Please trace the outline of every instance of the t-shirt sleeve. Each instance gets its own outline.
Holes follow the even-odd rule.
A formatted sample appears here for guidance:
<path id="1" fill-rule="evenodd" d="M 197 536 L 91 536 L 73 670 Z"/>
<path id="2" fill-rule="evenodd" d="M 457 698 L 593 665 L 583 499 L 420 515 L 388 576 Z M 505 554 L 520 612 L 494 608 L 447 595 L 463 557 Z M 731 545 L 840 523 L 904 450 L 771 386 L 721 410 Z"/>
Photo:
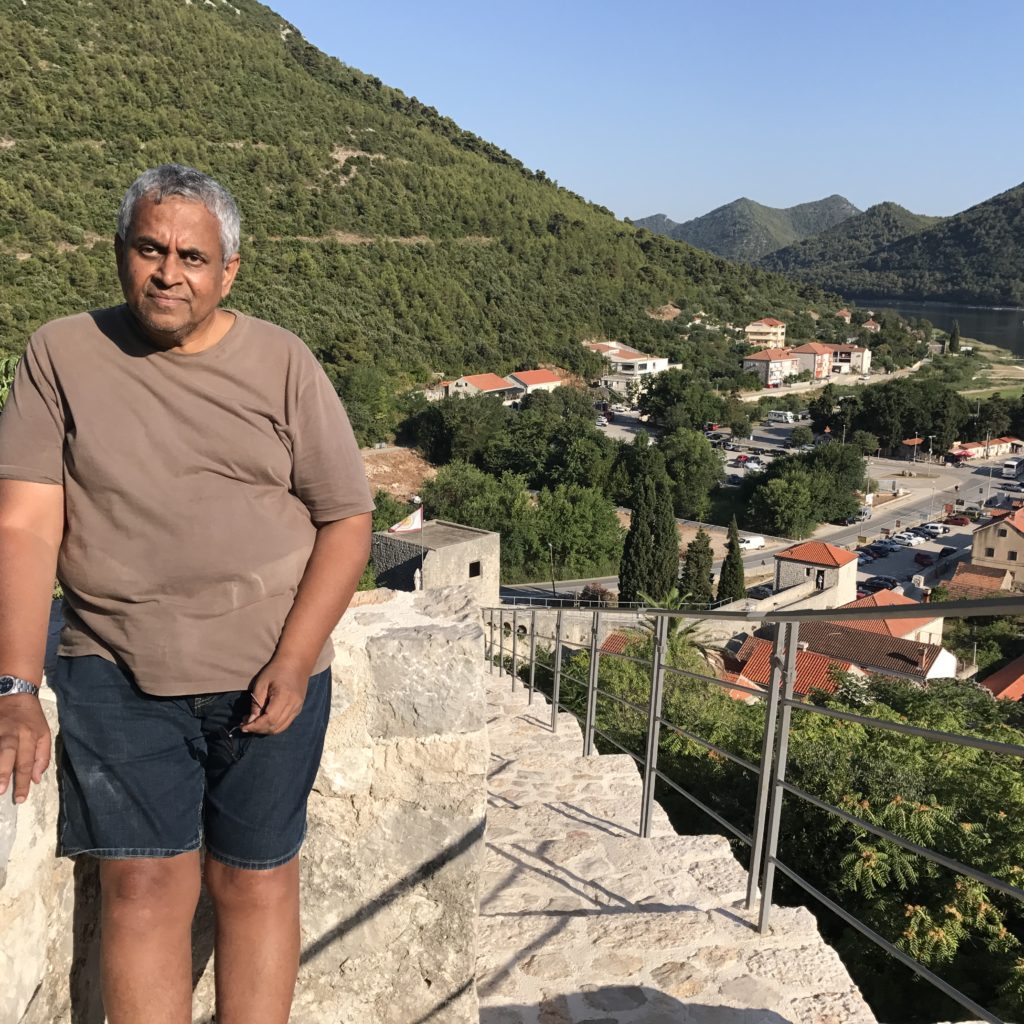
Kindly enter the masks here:
<path id="1" fill-rule="evenodd" d="M 292 483 L 294 491 L 306 506 L 314 523 L 327 523 L 371 511 L 374 506 L 358 446 L 342 403 L 322 368 L 305 345 L 293 361 L 288 386 L 288 426 L 292 448 Z"/>
<path id="2" fill-rule="evenodd" d="M 34 335 L 16 369 L 12 387 L 0 417 L 0 479 L 12 479 L 42 483 L 63 484 L 63 456 L 67 417 L 53 365 L 39 335 Z"/>

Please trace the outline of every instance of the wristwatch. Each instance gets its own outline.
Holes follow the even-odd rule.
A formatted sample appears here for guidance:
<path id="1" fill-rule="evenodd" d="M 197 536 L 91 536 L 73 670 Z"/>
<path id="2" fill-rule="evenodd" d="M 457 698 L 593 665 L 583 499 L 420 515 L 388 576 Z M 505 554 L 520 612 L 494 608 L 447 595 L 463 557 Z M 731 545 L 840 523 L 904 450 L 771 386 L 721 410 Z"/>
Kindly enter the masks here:
<path id="1" fill-rule="evenodd" d="M 19 677 L 11 675 L 0 675 L 0 698 L 11 695 L 25 693 L 33 695 L 38 695 L 40 688 L 29 681 Z"/>

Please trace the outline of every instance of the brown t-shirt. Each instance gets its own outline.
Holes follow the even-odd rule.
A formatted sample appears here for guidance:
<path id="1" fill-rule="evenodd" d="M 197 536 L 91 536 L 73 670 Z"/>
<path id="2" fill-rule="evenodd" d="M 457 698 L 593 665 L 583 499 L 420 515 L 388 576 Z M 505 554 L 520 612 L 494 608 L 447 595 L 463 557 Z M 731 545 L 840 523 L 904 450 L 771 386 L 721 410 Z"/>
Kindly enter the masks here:
<path id="1" fill-rule="evenodd" d="M 67 520 L 57 570 L 67 598 L 60 654 L 96 654 L 125 663 L 142 689 L 158 696 L 243 690 L 273 654 L 314 542 L 316 526 L 373 509 L 360 455 L 341 403 L 319 364 L 301 340 L 283 329 L 234 311 L 235 324 L 217 344 L 193 355 L 155 349 L 141 334 L 124 306 L 52 321 L 32 336 L 0 420 L 0 477 L 63 485 Z M 331 663 L 330 640 L 316 663 L 316 672 Z"/>

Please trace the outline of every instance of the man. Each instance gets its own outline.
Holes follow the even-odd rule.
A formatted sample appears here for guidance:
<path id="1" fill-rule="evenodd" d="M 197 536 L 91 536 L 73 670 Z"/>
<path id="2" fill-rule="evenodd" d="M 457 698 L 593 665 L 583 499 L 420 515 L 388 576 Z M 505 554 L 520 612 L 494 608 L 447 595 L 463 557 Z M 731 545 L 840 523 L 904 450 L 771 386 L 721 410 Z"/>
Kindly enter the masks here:
<path id="1" fill-rule="evenodd" d="M 100 857 L 103 995 L 109 1024 L 186 1024 L 192 1020 L 190 927 L 200 887 L 200 846 L 205 847 L 204 877 L 216 911 L 217 1024 L 284 1024 L 288 1019 L 299 956 L 298 850 L 304 836 L 306 803 L 319 762 L 330 704 L 330 632 L 343 614 L 367 560 L 372 503 L 351 428 L 331 384 L 303 342 L 280 328 L 222 307 L 239 269 L 239 220 L 234 201 L 218 182 L 190 168 L 167 165 L 146 172 L 128 189 L 119 212 L 115 248 L 125 305 L 51 322 L 31 338 L 0 422 L 0 795 L 13 783 L 15 803 L 23 802 L 48 765 L 51 738 L 38 700 L 53 579 L 64 584 L 66 617 L 54 686 L 63 741 L 59 854 Z"/>

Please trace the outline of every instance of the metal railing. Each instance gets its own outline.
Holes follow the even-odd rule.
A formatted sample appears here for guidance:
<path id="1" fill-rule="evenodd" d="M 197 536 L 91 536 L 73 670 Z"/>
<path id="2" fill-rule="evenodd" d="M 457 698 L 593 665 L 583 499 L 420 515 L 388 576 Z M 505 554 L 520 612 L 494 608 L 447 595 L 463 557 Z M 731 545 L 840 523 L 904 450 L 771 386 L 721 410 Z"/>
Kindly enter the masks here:
<path id="1" fill-rule="evenodd" d="M 524 666 L 531 704 L 536 691 L 538 640 L 551 644 L 550 729 L 557 732 L 559 713 L 572 714 L 582 726 L 584 756 L 594 754 L 596 736 L 637 763 L 643 781 L 638 833 L 645 838 L 651 834 L 655 788 L 660 781 L 716 821 L 725 831 L 750 849 L 746 902 L 747 910 L 758 904 L 758 929 L 763 933 L 769 927 L 775 881 L 779 873 L 876 945 L 982 1020 L 994 1024 L 1004 1022 L 851 914 L 779 858 L 779 841 L 784 822 L 784 797 L 799 799 L 853 826 L 1024 903 L 1024 889 L 932 849 L 920 845 L 834 805 L 786 780 L 793 712 L 816 715 L 928 740 L 1024 758 L 1024 746 L 880 719 L 809 702 L 794 694 L 800 622 L 922 618 L 922 606 L 916 605 L 770 612 L 747 611 L 684 612 L 648 609 L 641 614 L 605 609 L 592 610 L 587 642 L 573 641 L 566 636 L 567 609 L 484 608 L 484 652 L 491 669 L 510 667 L 513 687 Z M 775 625 L 768 689 L 675 668 L 667 663 L 672 619 L 734 621 L 738 625 Z M 703 738 L 664 716 L 665 683 L 673 677 L 703 682 L 765 702 L 765 716 L 759 763 L 754 763 Z M 658 768 L 658 757 L 663 729 L 739 766 L 756 779 L 756 798 L 749 832 L 729 821 Z M 599 699 L 608 699 L 647 717 L 642 756 L 596 726 Z M 650 690 L 644 706 L 600 687 L 600 661 L 609 656 L 642 666 L 649 674 Z M 617 630 L 629 629 L 644 620 L 653 631 L 651 660 L 601 649 L 600 636 L 606 619 L 618 620 Z M 1024 615 L 1024 596 L 997 599 L 956 601 L 934 606 L 937 617 Z M 587 690 L 583 718 L 562 700 L 562 685 L 567 679 Z M 567 652 L 586 651 L 590 657 L 587 680 L 568 675 L 564 663 Z M 538 617 L 554 618 L 553 634 L 538 633 Z"/>

